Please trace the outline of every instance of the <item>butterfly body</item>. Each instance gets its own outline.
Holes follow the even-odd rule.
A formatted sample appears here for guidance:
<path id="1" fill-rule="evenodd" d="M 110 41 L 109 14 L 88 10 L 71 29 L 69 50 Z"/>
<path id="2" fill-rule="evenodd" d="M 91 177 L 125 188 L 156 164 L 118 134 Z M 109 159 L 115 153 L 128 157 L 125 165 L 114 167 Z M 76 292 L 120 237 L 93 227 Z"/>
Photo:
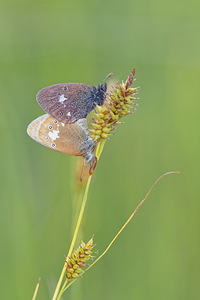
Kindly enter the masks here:
<path id="1" fill-rule="evenodd" d="M 39 104 L 45 112 L 49 114 L 57 120 L 61 122 L 68 123 L 73 123 L 80 119 L 84 118 L 94 109 L 96 105 L 103 105 L 106 96 L 107 84 L 102 84 L 97 87 L 88 84 L 78 83 L 61 83 L 50 86 L 44 88 L 39 91 L 37 95 L 37 100 Z"/>
<path id="2" fill-rule="evenodd" d="M 81 119 L 76 122 L 72 124 L 65 124 L 64 122 L 60 122 L 56 119 L 48 114 L 46 114 L 37 118 L 37 119 L 30 123 L 27 129 L 27 132 L 30 137 L 39 143 L 47 147 L 60 152 L 77 156 L 82 156 L 89 162 L 93 161 L 94 157 L 93 153 L 96 145 L 93 139 L 89 137 L 87 128 L 87 124 L 86 119 Z"/>

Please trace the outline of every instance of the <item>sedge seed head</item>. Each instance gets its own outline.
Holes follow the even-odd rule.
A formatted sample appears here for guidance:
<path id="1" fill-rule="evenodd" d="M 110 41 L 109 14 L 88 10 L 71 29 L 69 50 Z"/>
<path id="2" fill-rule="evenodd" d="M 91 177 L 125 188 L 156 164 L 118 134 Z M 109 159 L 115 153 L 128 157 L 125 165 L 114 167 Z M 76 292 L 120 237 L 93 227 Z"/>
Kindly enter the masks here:
<path id="1" fill-rule="evenodd" d="M 116 86 L 112 88 L 112 89 L 108 94 L 103 106 L 96 106 L 94 116 L 91 122 L 91 128 L 89 131 L 91 138 L 98 142 L 103 139 L 106 139 L 113 134 L 113 130 L 120 124 L 119 120 L 123 117 L 132 113 L 136 105 L 135 101 L 139 98 L 134 97 L 138 92 L 138 87 L 134 88 L 130 87 L 135 80 L 134 78 L 135 72 L 135 68 L 130 74 L 127 79 L 125 83 L 123 82 L 118 82 Z"/>
<path id="2" fill-rule="evenodd" d="M 68 279 L 69 280 L 73 278 L 78 278 L 83 271 L 83 269 L 81 268 L 85 266 L 87 261 L 93 258 L 92 253 L 93 255 L 93 251 L 92 250 L 95 245 L 93 243 L 93 237 L 86 243 L 85 244 L 82 240 L 78 248 L 72 253 L 71 257 L 67 257 L 66 262 L 67 267 L 66 268 L 66 276 Z"/>

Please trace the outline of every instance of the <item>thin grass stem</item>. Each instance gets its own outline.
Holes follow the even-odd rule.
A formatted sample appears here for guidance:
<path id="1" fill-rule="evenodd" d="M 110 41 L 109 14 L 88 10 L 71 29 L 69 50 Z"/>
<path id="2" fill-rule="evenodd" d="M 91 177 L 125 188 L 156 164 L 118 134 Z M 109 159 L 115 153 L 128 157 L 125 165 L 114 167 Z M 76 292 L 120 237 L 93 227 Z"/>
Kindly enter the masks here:
<path id="1" fill-rule="evenodd" d="M 92 175 L 89 175 L 86 186 L 85 191 L 82 202 L 81 207 L 78 218 L 74 233 L 70 247 L 67 257 L 70 257 L 74 248 L 74 247 L 78 233 L 82 219 L 84 213 L 85 205 L 86 205 L 89 188 L 91 181 Z M 65 262 L 57 285 L 53 296 L 52 300 L 56 300 L 57 298 L 58 293 L 64 277 L 67 265 L 67 263 Z M 66 285 L 66 281 L 64 284 Z M 60 298 L 59 296 L 58 300 Z M 62 292 L 62 289 L 61 290 Z"/>
<path id="2" fill-rule="evenodd" d="M 122 232 L 134 216 L 138 210 L 142 205 L 145 201 L 151 192 L 152 190 L 158 182 L 159 181 L 165 176 L 169 175 L 170 174 L 178 174 L 181 172 L 177 171 L 172 171 L 163 174 L 156 180 L 147 193 L 143 199 L 138 205 L 131 215 L 128 219 L 115 236 L 104 251 L 89 267 L 85 270 L 84 271 L 81 275 L 83 275 L 92 267 L 105 255 L 112 245 L 117 238 Z M 74 280 L 70 282 L 70 284 L 64 287 L 63 292 L 67 290 L 72 284 L 74 284 L 77 279 L 74 279 Z"/>
<path id="3" fill-rule="evenodd" d="M 39 288 L 40 282 L 41 279 L 39 278 L 35 289 L 34 294 L 32 298 L 32 300 L 35 300 L 36 299 Z"/>
<path id="4" fill-rule="evenodd" d="M 178 171 L 172 171 L 163 174 L 156 180 L 149 190 L 146 195 L 133 212 L 128 219 L 115 236 L 105 250 L 88 268 L 84 271 L 84 273 L 90 269 L 95 264 L 105 255 L 112 245 L 117 238 L 125 228 L 134 216 L 135 214 L 145 201 L 151 192 L 152 190 L 158 182 L 161 179 L 165 176 L 169 175 L 170 174 L 181 173 Z"/>
<path id="5" fill-rule="evenodd" d="M 92 177 L 92 173 L 88 178 L 82 202 L 81 207 L 77 221 L 74 233 L 70 247 L 68 253 L 67 257 L 70 257 L 74 248 L 74 247 L 77 237 L 79 231 L 83 216 L 87 200 L 88 196 L 89 189 Z M 65 262 L 55 290 L 52 300 L 59 300 L 65 290 L 67 284 L 69 280 L 67 278 L 65 281 L 61 289 L 61 291 L 60 288 L 63 281 L 66 270 L 67 264 L 67 262 Z M 103 150 L 105 144 L 105 140 L 104 139 L 102 143 L 99 142 L 97 145 L 96 152 L 95 154 L 97 158 L 97 162 L 98 161 Z"/>

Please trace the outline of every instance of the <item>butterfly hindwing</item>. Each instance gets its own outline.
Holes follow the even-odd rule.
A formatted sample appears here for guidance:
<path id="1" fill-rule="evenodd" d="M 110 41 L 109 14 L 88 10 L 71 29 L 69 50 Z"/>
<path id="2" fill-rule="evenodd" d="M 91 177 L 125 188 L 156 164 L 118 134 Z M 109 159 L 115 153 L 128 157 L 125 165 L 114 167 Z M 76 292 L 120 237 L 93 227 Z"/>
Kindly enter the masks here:
<path id="1" fill-rule="evenodd" d="M 41 144 L 54 150 L 68 154 L 86 157 L 88 152 L 92 152 L 94 148 L 94 142 L 88 135 L 86 119 L 79 120 L 78 122 L 71 124 L 67 124 L 58 121 L 50 115 L 46 114 L 46 115 L 41 116 L 32 122 L 28 127 L 27 132 L 29 136 Z"/>

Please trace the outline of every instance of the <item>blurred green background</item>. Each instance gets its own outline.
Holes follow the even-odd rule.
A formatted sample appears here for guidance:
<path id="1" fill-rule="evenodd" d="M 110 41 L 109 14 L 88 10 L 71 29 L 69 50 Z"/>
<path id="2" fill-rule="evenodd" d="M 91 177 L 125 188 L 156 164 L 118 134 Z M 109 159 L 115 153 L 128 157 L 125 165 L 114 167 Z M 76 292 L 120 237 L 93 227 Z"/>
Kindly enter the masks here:
<path id="1" fill-rule="evenodd" d="M 161 1 L 157 0 L 141 1 L 91 1 L 27 1 L 0 1 L 0 89 L 1 93 L 0 108 L 0 186 L 0 228 L 1 244 L 0 251 L 1 299 L 31 299 L 38 277 L 42 279 L 37 299 L 50 299 L 62 267 L 72 234 L 75 214 L 73 199 L 73 169 L 75 158 L 48 149 L 31 140 L 26 133 L 26 127 L 34 119 L 44 113 L 35 100 L 37 91 L 45 86 L 62 82 L 82 82 L 98 85 L 110 71 L 121 81 L 136 67 L 136 84 L 141 86 L 138 112 L 133 116 L 126 117 L 125 124 L 118 127 L 116 134 L 107 143 L 95 173 L 82 226 L 81 236 L 85 242 L 95 233 L 96 249 L 102 252 L 145 194 L 156 178 L 166 171 L 179 170 L 182 174 L 165 177 L 155 188 L 145 204 L 107 254 L 86 276 L 71 287 L 63 299 L 193 299 L 199 298 L 200 261 L 199 250 L 200 245 L 199 192 L 199 114 L 200 38 L 199 1 Z"/>

